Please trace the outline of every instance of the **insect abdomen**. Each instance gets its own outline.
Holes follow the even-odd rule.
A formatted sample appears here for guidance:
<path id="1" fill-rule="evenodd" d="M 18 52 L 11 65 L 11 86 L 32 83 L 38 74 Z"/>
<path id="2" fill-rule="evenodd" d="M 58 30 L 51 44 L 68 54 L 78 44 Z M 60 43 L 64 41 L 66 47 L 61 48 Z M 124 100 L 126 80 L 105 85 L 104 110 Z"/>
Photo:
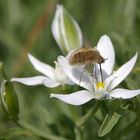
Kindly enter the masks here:
<path id="1" fill-rule="evenodd" d="M 69 63 L 72 65 L 85 65 L 96 64 L 96 63 L 100 64 L 105 61 L 104 60 L 103 58 L 97 50 L 92 48 L 82 48 L 78 49 L 74 51 L 69 59 Z"/>

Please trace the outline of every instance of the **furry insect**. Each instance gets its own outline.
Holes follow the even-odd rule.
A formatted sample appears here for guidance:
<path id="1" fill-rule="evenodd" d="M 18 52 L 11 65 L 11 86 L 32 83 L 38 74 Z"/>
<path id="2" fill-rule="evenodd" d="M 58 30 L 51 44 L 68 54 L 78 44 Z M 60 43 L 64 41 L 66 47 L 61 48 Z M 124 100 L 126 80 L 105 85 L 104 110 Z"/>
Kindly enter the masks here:
<path id="1" fill-rule="evenodd" d="M 103 83 L 103 78 L 101 64 L 107 59 L 105 59 L 101 56 L 99 52 L 96 48 L 88 47 L 82 47 L 84 48 L 79 48 L 75 50 L 70 54 L 69 59 L 69 63 L 72 65 L 85 65 L 85 66 L 84 70 L 88 65 L 91 69 L 91 73 L 93 73 L 93 68 L 91 67 L 95 64 L 99 64 L 100 68 L 100 70 L 102 81 Z M 82 72 L 80 78 L 80 82 L 82 77 L 83 72 Z"/>
<path id="2" fill-rule="evenodd" d="M 98 50 L 94 48 L 88 47 L 82 47 L 84 48 L 79 48 L 77 49 L 73 52 L 72 53 L 69 58 L 69 63 L 72 65 L 90 65 L 98 63 L 99 64 L 103 63 L 105 60 L 100 54 Z"/>

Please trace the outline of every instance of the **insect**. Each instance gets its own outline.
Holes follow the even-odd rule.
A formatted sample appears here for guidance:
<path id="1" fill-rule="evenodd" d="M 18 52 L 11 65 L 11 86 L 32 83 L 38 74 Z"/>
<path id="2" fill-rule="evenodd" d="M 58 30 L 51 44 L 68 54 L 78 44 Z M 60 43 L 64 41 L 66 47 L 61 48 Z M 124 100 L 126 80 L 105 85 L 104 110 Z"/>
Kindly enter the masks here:
<path id="1" fill-rule="evenodd" d="M 72 53 L 69 58 L 69 63 L 72 65 L 90 65 L 98 63 L 99 64 L 103 63 L 105 60 L 100 54 L 98 50 L 94 48 L 90 47 L 82 47 L 84 48 L 79 48 L 77 49 L 73 52 Z"/>
<path id="2" fill-rule="evenodd" d="M 88 65 L 91 69 L 91 73 L 93 73 L 93 67 L 91 67 L 95 64 L 99 64 L 100 72 L 102 80 L 103 83 L 103 78 L 101 64 L 107 59 L 105 59 L 101 56 L 99 52 L 96 48 L 88 47 L 82 47 L 84 48 L 79 48 L 75 50 L 70 54 L 69 59 L 69 63 L 72 65 L 85 65 L 84 70 Z M 82 72 L 80 78 L 80 82 L 82 77 L 83 72 Z M 96 73 L 96 68 L 95 71 Z"/>

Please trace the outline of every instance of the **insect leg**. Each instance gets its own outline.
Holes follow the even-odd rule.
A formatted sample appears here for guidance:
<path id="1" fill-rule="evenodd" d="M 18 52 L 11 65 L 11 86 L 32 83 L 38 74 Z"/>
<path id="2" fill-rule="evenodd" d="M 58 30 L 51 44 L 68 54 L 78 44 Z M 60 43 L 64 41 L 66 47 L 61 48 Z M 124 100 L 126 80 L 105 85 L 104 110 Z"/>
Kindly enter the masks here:
<path id="1" fill-rule="evenodd" d="M 82 79 L 83 73 L 85 69 L 86 65 L 83 67 L 83 70 L 80 75 L 79 86 L 80 84 Z"/>

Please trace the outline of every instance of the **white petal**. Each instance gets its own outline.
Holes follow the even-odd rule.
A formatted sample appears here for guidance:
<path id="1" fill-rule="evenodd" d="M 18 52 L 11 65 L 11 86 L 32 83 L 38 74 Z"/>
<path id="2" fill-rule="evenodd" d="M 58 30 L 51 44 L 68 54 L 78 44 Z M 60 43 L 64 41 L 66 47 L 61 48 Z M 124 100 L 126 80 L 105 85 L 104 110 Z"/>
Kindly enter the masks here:
<path id="1" fill-rule="evenodd" d="M 60 46 L 62 46 L 59 44 L 60 36 L 59 31 L 60 33 L 59 28 L 59 17 L 61 9 L 61 6 L 59 5 L 58 4 L 56 10 L 52 24 L 52 32 L 54 37 Z"/>
<path id="2" fill-rule="evenodd" d="M 64 54 L 66 50 L 64 46 L 65 46 L 64 43 L 64 39 L 63 41 L 62 36 L 60 28 L 60 15 L 62 12 L 62 6 L 61 5 L 57 5 L 56 11 L 54 17 L 52 24 L 52 33 L 58 45 L 63 52 L 64 50 Z"/>
<path id="3" fill-rule="evenodd" d="M 110 92 L 110 96 L 114 98 L 118 98 L 127 99 L 132 98 L 140 94 L 140 89 L 138 90 L 130 90 L 124 89 L 118 88 L 120 89 L 114 89 L 114 90 Z"/>
<path id="4" fill-rule="evenodd" d="M 93 94 L 92 94 L 86 90 L 80 90 L 82 91 L 75 92 L 71 94 L 65 95 L 67 94 L 51 94 L 50 97 L 52 98 L 53 97 L 58 99 L 69 104 L 74 105 L 81 105 L 89 101 L 94 98 Z"/>
<path id="5" fill-rule="evenodd" d="M 75 48 L 81 47 L 83 42 L 82 38 L 82 34 L 79 26 L 73 17 L 64 9 L 62 5 L 57 5 L 56 11 L 55 14 L 52 25 L 52 32 L 55 39 L 62 52 L 65 54 L 69 52 L 71 50 Z"/>
<path id="6" fill-rule="evenodd" d="M 55 78 L 54 77 L 54 68 L 49 65 L 46 64 L 40 61 L 34 57 L 30 54 L 28 54 L 28 57 L 30 61 L 36 70 L 42 73 L 51 79 Z"/>
<path id="7" fill-rule="evenodd" d="M 14 82 L 18 82 L 24 84 L 24 85 L 33 86 L 42 84 L 42 81 L 47 78 L 44 76 L 34 76 L 34 77 L 20 78 L 12 78 L 11 81 Z"/>
<path id="8" fill-rule="evenodd" d="M 53 88 L 59 86 L 61 84 L 53 80 L 47 78 L 41 82 L 47 87 Z"/>
<path id="9" fill-rule="evenodd" d="M 64 39 L 65 47 L 67 48 L 68 52 L 74 49 L 74 48 L 78 48 L 82 46 L 83 42 L 83 40 L 82 33 L 78 24 L 72 16 L 70 15 L 69 14 L 64 8 L 62 8 L 60 19 L 61 23 L 60 24 L 60 29 L 62 33 L 62 35 Z"/>
<path id="10" fill-rule="evenodd" d="M 75 85 L 75 83 L 71 80 L 68 78 L 67 79 L 66 84 L 71 85 Z"/>
<path id="11" fill-rule="evenodd" d="M 104 63 L 102 63 L 102 67 L 104 78 L 105 78 L 112 73 L 114 67 L 115 59 L 115 53 L 112 43 L 110 39 L 107 35 L 105 35 L 101 37 L 97 45 L 97 49 L 100 53 L 103 58 L 106 59 Z"/>
<path id="12" fill-rule="evenodd" d="M 115 72 L 109 77 L 107 78 L 105 82 L 107 87 L 108 87 L 108 91 L 112 90 L 114 88 L 124 80 L 131 71 L 133 68 L 136 62 L 136 60 L 138 55 L 137 52 L 133 58 L 132 58 L 122 66 Z"/>
<path id="13" fill-rule="evenodd" d="M 83 67 L 77 66 L 71 66 L 66 58 L 62 56 L 59 56 L 58 59 L 58 61 L 60 65 L 68 77 L 74 82 L 78 85 L 82 86 L 83 87 L 86 89 L 90 90 L 91 92 L 93 89 L 93 84 L 91 82 L 91 76 L 89 74 L 85 73 Z M 80 80 L 81 78 L 81 82 Z"/>

